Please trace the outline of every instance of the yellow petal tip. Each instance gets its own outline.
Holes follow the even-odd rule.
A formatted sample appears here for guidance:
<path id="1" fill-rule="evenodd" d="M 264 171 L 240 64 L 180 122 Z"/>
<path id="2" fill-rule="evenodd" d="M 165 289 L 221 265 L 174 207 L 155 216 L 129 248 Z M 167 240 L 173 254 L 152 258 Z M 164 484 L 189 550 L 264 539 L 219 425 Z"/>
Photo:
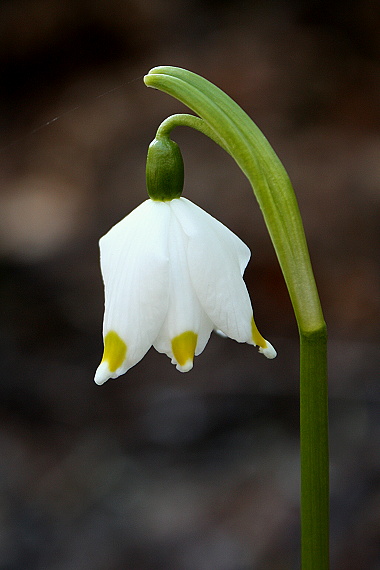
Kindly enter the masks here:
<path id="1" fill-rule="evenodd" d="M 171 339 L 171 343 L 174 360 L 177 364 L 176 368 L 182 372 L 186 372 L 192 369 L 194 356 L 197 343 L 198 335 L 192 331 L 187 331 Z"/>
<path id="2" fill-rule="evenodd" d="M 270 342 L 263 338 L 258 330 L 255 322 L 253 316 L 251 325 L 252 329 L 252 340 L 255 346 L 259 346 L 259 352 L 265 355 L 268 359 L 272 359 L 276 357 L 277 353 L 273 346 L 272 346 Z"/>
<path id="3" fill-rule="evenodd" d="M 115 331 L 109 331 L 104 338 L 104 351 L 102 360 L 96 372 L 94 380 L 99 386 L 111 377 L 115 377 L 118 375 L 113 375 L 125 360 L 127 353 L 127 346 L 126 344 Z"/>
<path id="4" fill-rule="evenodd" d="M 265 348 L 259 347 L 259 352 L 265 355 L 268 359 L 272 359 L 276 357 L 277 355 L 277 353 L 272 344 L 267 341 L 264 342 L 266 342 L 266 346 Z"/>

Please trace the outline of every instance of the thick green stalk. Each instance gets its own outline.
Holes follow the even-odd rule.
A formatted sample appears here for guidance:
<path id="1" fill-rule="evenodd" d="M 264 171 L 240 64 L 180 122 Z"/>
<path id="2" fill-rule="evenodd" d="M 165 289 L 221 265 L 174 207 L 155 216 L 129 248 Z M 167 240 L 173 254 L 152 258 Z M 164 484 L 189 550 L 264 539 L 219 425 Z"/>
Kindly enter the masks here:
<path id="1" fill-rule="evenodd" d="M 301 469 L 301 519 L 302 541 L 302 568 L 309 570 L 327 570 L 329 566 L 329 463 L 328 440 L 328 404 L 327 381 L 327 337 L 325 328 L 310 334 L 300 331 L 300 421 Z"/>
<path id="2" fill-rule="evenodd" d="M 312 269 L 302 222 L 296 198 L 287 173 L 268 141 L 246 113 L 226 94 L 207 80 L 186 70 L 173 67 L 159 67 L 151 70 L 144 80 L 147 85 L 161 90 L 177 98 L 200 116 L 174 115 L 163 122 L 156 136 L 167 136 L 175 126 L 186 125 L 198 129 L 216 142 L 232 156 L 249 180 L 261 209 L 287 285 L 298 325 L 300 336 L 301 370 L 300 377 L 301 411 L 301 493 L 302 561 L 304 570 L 326 570 L 328 566 L 328 444 L 327 417 L 326 328 Z"/>

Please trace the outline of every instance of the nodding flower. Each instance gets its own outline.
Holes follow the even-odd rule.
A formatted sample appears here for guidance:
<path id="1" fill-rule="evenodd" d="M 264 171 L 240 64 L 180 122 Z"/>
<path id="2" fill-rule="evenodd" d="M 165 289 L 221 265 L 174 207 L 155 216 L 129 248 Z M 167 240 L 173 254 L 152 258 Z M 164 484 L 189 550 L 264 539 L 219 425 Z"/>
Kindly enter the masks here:
<path id="1" fill-rule="evenodd" d="M 166 354 L 181 372 L 189 371 L 193 366 L 193 359 L 203 351 L 214 328 L 231 338 L 254 345 L 268 358 L 275 358 L 276 352 L 270 343 L 261 336 L 255 324 L 249 295 L 242 276 L 250 257 L 249 248 L 224 225 L 187 199 L 181 197 L 166 201 L 148 199 L 135 209 L 100 239 L 101 265 L 105 288 L 105 310 L 103 330 L 104 342 L 104 355 L 95 375 L 95 383 L 102 384 L 110 378 L 117 378 L 140 361 L 152 345 L 158 351 Z"/>
<path id="2" fill-rule="evenodd" d="M 270 359 L 277 355 L 272 345 L 261 336 L 255 324 L 249 295 L 242 276 L 251 255 L 247 246 L 225 226 L 196 205 L 181 196 L 184 178 L 183 159 L 178 145 L 168 137 L 156 137 L 148 149 L 146 176 L 149 198 L 113 227 L 100 241 L 101 268 L 105 287 L 105 310 L 103 326 L 104 348 L 103 358 L 95 374 L 95 383 L 102 384 L 110 378 L 117 378 L 140 361 L 152 345 L 159 352 L 167 354 L 178 370 L 186 372 L 192 369 L 194 357 L 203 351 L 214 328 L 234 340 L 260 346 L 258 350 Z"/>

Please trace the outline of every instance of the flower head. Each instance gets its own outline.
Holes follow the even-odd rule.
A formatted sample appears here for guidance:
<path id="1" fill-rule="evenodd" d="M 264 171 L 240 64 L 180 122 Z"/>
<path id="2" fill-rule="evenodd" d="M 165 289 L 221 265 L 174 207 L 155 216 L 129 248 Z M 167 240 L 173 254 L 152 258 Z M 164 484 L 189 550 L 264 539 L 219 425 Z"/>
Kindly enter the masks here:
<path id="1" fill-rule="evenodd" d="M 101 266 L 105 288 L 105 311 L 103 327 L 104 355 L 95 375 L 95 382 L 102 385 L 107 379 L 118 377 L 140 361 L 152 345 L 160 352 L 167 354 L 179 371 L 186 372 L 192 368 L 194 355 L 198 355 L 204 350 L 213 329 L 218 329 L 233 340 L 260 346 L 258 350 L 270 359 L 277 355 L 272 345 L 261 336 L 256 327 L 248 292 L 242 277 L 250 256 L 249 248 L 231 231 L 203 210 L 185 198 L 175 198 L 168 201 L 146 200 L 116 225 L 100 240 Z"/>

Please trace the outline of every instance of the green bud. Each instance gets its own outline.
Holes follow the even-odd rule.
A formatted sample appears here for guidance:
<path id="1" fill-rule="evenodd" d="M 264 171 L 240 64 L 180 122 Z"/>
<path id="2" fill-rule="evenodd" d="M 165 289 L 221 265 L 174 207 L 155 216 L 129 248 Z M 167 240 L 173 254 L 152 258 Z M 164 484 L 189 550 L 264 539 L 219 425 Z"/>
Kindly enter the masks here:
<path id="1" fill-rule="evenodd" d="M 168 201 L 180 197 L 183 189 L 184 179 L 184 167 L 181 152 L 178 145 L 168 137 L 161 137 L 153 140 L 148 149 L 146 168 L 146 181 L 148 193 L 151 199 L 158 201 Z"/>

